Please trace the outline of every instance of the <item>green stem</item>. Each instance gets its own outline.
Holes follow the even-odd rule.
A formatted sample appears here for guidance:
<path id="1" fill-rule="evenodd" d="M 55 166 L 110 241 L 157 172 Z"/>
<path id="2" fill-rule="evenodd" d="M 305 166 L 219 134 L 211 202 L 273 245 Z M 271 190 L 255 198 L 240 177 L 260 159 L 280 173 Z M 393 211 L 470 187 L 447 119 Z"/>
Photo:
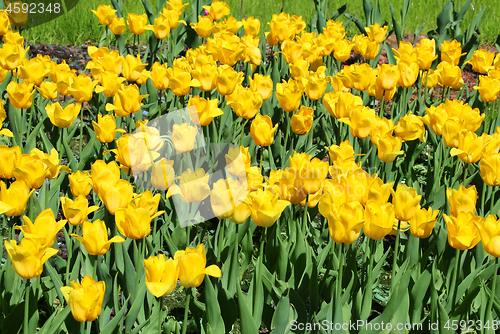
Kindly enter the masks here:
<path id="1" fill-rule="evenodd" d="M 339 261 L 338 276 L 337 280 L 336 297 L 337 301 L 340 302 L 341 298 L 342 283 L 343 275 L 343 250 L 344 244 L 339 244 L 338 256 L 337 257 Z"/>
<path id="2" fill-rule="evenodd" d="M 385 90 L 383 90 L 383 94 L 381 102 L 381 105 L 379 113 L 379 117 L 382 118 L 384 117 L 384 110 L 385 94 Z"/>
<path id="3" fill-rule="evenodd" d="M 187 249 L 190 245 L 190 238 L 191 224 L 189 220 L 188 223 L 186 234 L 186 247 Z"/>
<path id="4" fill-rule="evenodd" d="M 29 312 L 30 292 L 30 281 L 28 278 L 26 281 L 25 296 L 25 298 L 23 326 L 23 333 L 26 334 L 30 334 L 29 328 Z"/>
<path id="5" fill-rule="evenodd" d="M 134 240 L 135 245 L 137 249 L 137 253 L 135 262 L 136 270 L 136 283 L 135 285 L 136 287 L 135 294 L 136 297 L 139 289 L 140 276 L 141 270 L 141 256 L 143 244 L 143 239 L 140 240 Z"/>
<path id="6" fill-rule="evenodd" d="M 66 285 L 69 285 L 70 274 L 69 273 L 71 260 L 72 252 L 72 247 L 73 245 L 70 234 L 72 234 L 73 226 L 70 224 L 68 224 L 68 231 L 67 236 L 68 234 L 68 239 L 66 240 L 67 252 L 67 256 L 66 275 Z"/>
<path id="7" fill-rule="evenodd" d="M 92 323 L 91 321 L 87 321 L 86 324 L 87 325 L 86 330 L 86 334 L 90 334 L 91 332 Z"/>
<path id="8" fill-rule="evenodd" d="M 396 237 L 395 249 L 393 255 L 393 260 L 391 276 L 391 288 L 390 293 L 392 293 L 394 289 L 395 283 L 396 283 L 394 278 L 395 278 L 397 262 L 397 258 L 399 253 L 400 233 L 400 226 L 401 222 L 399 219 L 397 228 Z"/>
<path id="9" fill-rule="evenodd" d="M 191 295 L 191 288 L 186 288 L 186 300 L 184 316 L 183 325 L 182 334 L 186 334 L 187 328 L 188 318 L 189 306 Z"/>
<path id="10" fill-rule="evenodd" d="M 487 312 L 489 312 L 490 316 L 491 319 L 492 317 L 492 310 L 493 304 L 496 294 L 497 273 L 499 266 L 499 262 L 500 260 L 497 258 L 495 258 L 495 267 L 493 275 L 493 280 L 491 292 L 487 307 Z M 489 319 L 488 317 L 487 320 Z"/>
<path id="11" fill-rule="evenodd" d="M 309 195 L 306 195 L 306 202 L 304 208 L 303 217 L 302 222 L 303 224 L 302 229 L 303 227 L 303 232 L 304 236 L 306 236 L 307 226 L 307 221 L 308 205 Z"/>
<path id="12" fill-rule="evenodd" d="M 451 290 L 452 306 L 451 310 L 452 314 L 455 307 L 455 301 L 456 297 L 457 289 L 456 283 L 458 279 L 458 271 L 460 255 L 460 250 L 456 248 L 454 273 L 452 278 L 451 287 L 453 288 L 452 292 Z"/>
<path id="13" fill-rule="evenodd" d="M 80 129 L 79 146 L 79 155 L 78 157 L 80 163 L 81 159 L 82 148 L 83 130 L 83 108 L 80 112 Z"/>
<path id="14" fill-rule="evenodd" d="M 163 296 L 159 298 L 159 313 L 158 330 L 158 334 L 161 334 L 162 332 L 162 326 L 164 321 L 163 312 L 164 296 Z"/>

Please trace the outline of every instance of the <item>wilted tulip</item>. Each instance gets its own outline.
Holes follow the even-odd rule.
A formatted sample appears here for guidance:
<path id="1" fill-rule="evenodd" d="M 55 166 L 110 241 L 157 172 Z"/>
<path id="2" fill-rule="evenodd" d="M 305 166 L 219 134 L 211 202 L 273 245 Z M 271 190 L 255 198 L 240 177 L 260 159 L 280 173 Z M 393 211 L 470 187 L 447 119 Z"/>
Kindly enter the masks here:
<path id="1" fill-rule="evenodd" d="M 66 197 L 61 197 L 61 206 L 65 217 L 69 222 L 70 224 L 75 226 L 83 224 L 87 219 L 87 216 L 91 213 L 96 211 L 100 208 L 97 206 L 88 207 L 88 200 L 83 196 L 78 196 L 74 201 Z"/>
<path id="2" fill-rule="evenodd" d="M 257 145 L 262 146 L 269 146 L 273 143 L 274 137 L 275 132 L 279 124 L 276 124 L 273 128 L 271 118 L 268 116 L 262 116 L 261 114 L 257 114 L 255 118 L 251 123 L 250 132 L 252 138 Z"/>
<path id="3" fill-rule="evenodd" d="M 178 261 L 179 273 L 179 280 L 182 286 L 186 288 L 197 287 L 202 283 L 206 274 L 213 277 L 221 277 L 221 272 L 219 266 L 213 265 L 206 267 L 206 257 L 204 244 L 200 243 L 196 249 L 188 247 L 184 250 L 177 251 L 174 256 L 174 260 Z"/>
<path id="4" fill-rule="evenodd" d="M 50 247 L 46 247 L 41 243 L 44 241 L 44 237 L 39 237 L 36 236 L 24 237 L 18 246 L 16 240 L 4 241 L 5 250 L 6 250 L 10 258 L 16 274 L 25 279 L 29 279 L 37 277 L 42 274 L 44 263 L 52 256 L 58 253 L 58 250 Z"/>
<path id="5" fill-rule="evenodd" d="M 176 289 L 179 271 L 178 265 L 178 261 L 171 258 L 167 260 L 165 254 L 158 254 L 158 257 L 152 256 L 144 260 L 144 264 L 146 275 L 146 285 L 149 291 L 156 297 L 161 297 L 172 294 Z"/>
<path id="6" fill-rule="evenodd" d="M 102 255 L 106 254 L 109 250 L 111 243 L 120 243 L 126 240 L 120 236 L 115 236 L 108 240 L 108 235 L 107 228 L 104 222 L 98 219 L 93 222 L 84 221 L 82 231 L 83 237 L 75 234 L 70 235 L 78 240 L 84 245 L 87 252 L 91 255 Z"/>
<path id="7" fill-rule="evenodd" d="M 94 321 L 100 314 L 105 292 L 105 282 L 103 281 L 95 282 L 91 276 L 86 275 L 80 284 L 73 281 L 70 283 L 72 287 L 66 286 L 60 288 L 66 301 L 70 307 L 70 309 L 75 320 L 79 322 Z"/>

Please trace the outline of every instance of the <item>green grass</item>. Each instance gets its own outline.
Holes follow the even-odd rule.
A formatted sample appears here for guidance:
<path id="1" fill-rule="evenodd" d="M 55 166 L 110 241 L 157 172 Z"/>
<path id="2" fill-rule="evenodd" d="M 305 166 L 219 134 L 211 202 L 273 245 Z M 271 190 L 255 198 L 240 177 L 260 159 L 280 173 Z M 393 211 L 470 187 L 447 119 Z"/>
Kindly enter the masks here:
<path id="1" fill-rule="evenodd" d="M 90 10 L 96 8 L 100 4 L 110 4 L 111 0 L 82 0 L 71 12 L 55 20 L 29 30 L 24 33 L 28 40 L 43 43 L 67 44 L 98 43 L 104 29 Z M 482 8 L 487 7 L 486 11 L 480 23 L 481 35 L 481 43 L 493 44 L 500 32 L 497 19 L 500 14 L 500 0 L 472 0 L 475 10 L 469 9 L 461 26 L 466 27 Z M 238 18 L 242 17 L 253 16 L 261 20 L 261 33 L 268 29 L 267 22 L 270 22 L 273 13 L 279 13 L 282 6 L 283 0 L 228 0 L 233 15 Z M 405 28 L 405 33 L 413 34 L 416 29 L 424 24 L 423 33 L 436 28 L 436 19 L 442 7 L 446 0 L 413 0 Z M 302 16 L 305 22 L 309 24 L 315 13 L 314 0 L 301 0 L 297 1 L 285 0 L 285 12 Z M 357 0 L 348 4 L 346 13 L 353 15 L 364 21 L 364 16 L 362 0 Z M 124 17 L 128 12 L 145 13 L 141 3 L 137 0 L 124 0 Z M 347 0 L 328 0 L 327 19 L 331 17 L 332 13 L 344 4 Z M 392 26 L 389 1 L 380 1 L 383 20 L 387 20 Z M 403 0 L 392 0 L 398 21 Z M 347 36 L 351 37 L 359 31 L 352 22 L 347 28 Z M 132 41 L 131 33 L 127 31 L 125 38 L 128 43 Z M 185 11 L 189 14 L 192 10 L 189 5 Z M 140 40 L 145 42 L 149 32 Z M 347 21 L 343 15 L 338 20 Z M 151 4 L 154 8 L 155 0 L 150 0 Z M 456 0 L 456 7 L 461 1 Z"/>

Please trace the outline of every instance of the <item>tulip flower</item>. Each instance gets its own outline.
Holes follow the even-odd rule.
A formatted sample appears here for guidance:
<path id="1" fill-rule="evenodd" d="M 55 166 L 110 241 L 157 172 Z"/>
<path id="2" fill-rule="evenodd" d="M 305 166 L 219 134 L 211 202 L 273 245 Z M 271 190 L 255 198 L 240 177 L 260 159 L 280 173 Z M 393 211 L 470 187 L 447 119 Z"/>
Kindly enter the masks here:
<path id="1" fill-rule="evenodd" d="M 248 190 L 246 184 L 231 178 L 220 179 L 213 184 L 213 188 L 210 195 L 210 199 L 211 205 L 214 215 L 221 219 L 231 218 L 234 214 L 236 208 L 238 208 L 240 204 L 244 202 L 248 194 Z"/>
<path id="2" fill-rule="evenodd" d="M 8 14 L 5 10 L 1 10 L 0 13 L 0 36 L 4 36 L 11 28 L 11 23 Z"/>
<path id="3" fill-rule="evenodd" d="M 132 201 L 133 191 L 132 185 L 128 181 L 119 179 L 115 184 L 103 183 L 100 186 L 99 192 L 99 196 L 109 212 L 114 215 L 119 208 L 125 208 Z"/>
<path id="4" fill-rule="evenodd" d="M 380 204 L 376 202 L 370 202 L 366 204 L 365 213 L 365 223 L 363 229 L 365 235 L 370 238 L 374 240 L 378 240 L 384 237 L 389 234 L 392 230 L 394 224 L 396 211 L 395 207 L 392 203 L 388 203 Z"/>
<path id="5" fill-rule="evenodd" d="M 437 57 L 435 50 L 436 49 L 435 44 L 435 39 L 422 39 L 417 45 L 415 49 L 417 60 L 420 70 L 427 70 L 431 68 L 432 63 Z"/>
<path id="6" fill-rule="evenodd" d="M 150 150 L 153 148 L 147 146 L 150 144 L 145 137 L 143 137 L 141 132 L 137 132 L 132 135 L 126 134 L 120 137 L 116 143 L 118 149 L 109 151 L 116 154 L 116 158 L 125 169 L 125 170 L 132 169 L 130 173 L 135 174 L 146 171 L 149 169 L 152 163 L 159 155 L 159 153 Z"/>
<path id="7" fill-rule="evenodd" d="M 375 25 L 370 25 L 369 27 L 365 27 L 365 30 L 370 40 L 380 44 L 385 40 L 385 36 L 386 36 L 388 28 L 388 24 L 382 27 L 377 23 L 373 24 Z"/>
<path id="8" fill-rule="evenodd" d="M 394 204 L 395 210 L 395 214 L 396 218 L 402 221 L 410 221 L 413 217 L 418 209 L 420 200 L 422 196 L 417 194 L 416 188 L 408 187 L 406 184 L 400 183 L 397 187 L 392 203 Z"/>
<path id="9" fill-rule="evenodd" d="M 196 23 L 191 23 L 191 28 L 196 32 L 199 37 L 204 38 L 210 37 L 213 28 L 212 19 L 210 16 L 203 16 L 198 15 L 198 22 Z"/>
<path id="10" fill-rule="evenodd" d="M 245 35 L 255 37 L 259 34 L 260 30 L 260 20 L 251 16 L 250 16 L 245 19 L 242 19 L 243 25 L 245 31 Z"/>
<path id="11" fill-rule="evenodd" d="M 237 116 L 247 119 L 252 119 L 257 113 L 260 109 L 262 105 L 263 101 L 261 94 L 250 89 L 242 87 L 236 90 L 235 90 L 231 97 L 236 95 L 236 99 L 233 101 L 227 101 L 231 98 L 226 98 L 226 101 L 235 112 Z"/>
<path id="12" fill-rule="evenodd" d="M 167 75 L 167 68 L 165 64 L 161 65 L 157 62 L 155 62 L 152 67 L 151 74 L 151 79 L 154 87 L 159 90 L 166 90 L 169 86 L 169 81 Z"/>
<path id="13" fill-rule="evenodd" d="M 398 85 L 401 87 L 409 88 L 410 87 L 415 83 L 419 75 L 419 68 L 417 63 L 415 62 L 408 64 L 404 62 L 400 62 L 399 64 L 398 62 L 398 68 L 400 72 L 400 75 Z"/>
<path id="14" fill-rule="evenodd" d="M 321 99 L 326 89 L 329 78 L 325 76 L 326 67 L 320 66 L 316 72 L 311 72 L 307 79 L 302 79 L 307 97 L 311 100 L 317 100 Z"/>
<path id="15" fill-rule="evenodd" d="M 353 47 L 355 45 L 348 40 L 346 39 L 341 39 L 336 41 L 333 44 L 333 48 L 334 52 L 333 54 L 335 59 L 341 62 L 344 62 L 348 60 L 350 56 L 351 50 Z"/>
<path id="16" fill-rule="evenodd" d="M 165 211 L 160 211 L 153 215 L 151 215 L 148 209 L 141 207 L 137 207 L 133 205 L 129 205 L 125 207 L 117 208 L 115 215 L 115 222 L 118 229 L 123 235 L 131 239 L 141 239 L 149 235 L 151 230 L 151 220 L 163 214 Z"/>
<path id="17" fill-rule="evenodd" d="M 0 207 L 5 215 L 10 217 L 13 216 L 19 216 L 25 211 L 27 203 L 30 197 L 34 190 L 30 190 L 30 188 L 26 182 L 21 180 L 15 180 L 10 186 L 7 190 L 5 183 L 2 181 L 0 181 Z"/>
<path id="18" fill-rule="evenodd" d="M 107 5 L 102 5 L 102 4 L 98 6 L 97 10 L 91 10 L 97 17 L 99 21 L 100 24 L 105 25 L 107 26 L 111 24 L 115 16 L 116 10 L 111 8 L 111 6 Z"/>
<path id="19" fill-rule="evenodd" d="M 172 136 L 172 140 L 175 150 L 179 153 L 185 153 L 189 152 L 193 150 L 198 130 L 197 126 L 191 126 L 187 123 L 180 124 L 182 125 L 176 124 L 173 125 Z"/>
<path id="20" fill-rule="evenodd" d="M 460 212 L 470 213 L 474 214 L 476 209 L 477 191 L 474 185 L 468 188 L 466 188 L 461 184 L 458 190 L 447 188 L 446 193 L 447 198 L 450 206 L 450 212 L 452 216 L 457 217 Z"/>
<path id="21" fill-rule="evenodd" d="M 452 148 L 450 152 L 450 156 L 458 156 L 459 159 L 467 163 L 474 163 L 480 160 L 484 145 L 484 141 L 485 137 L 484 134 L 479 137 L 473 132 L 466 130 L 461 130 L 458 135 L 458 142 L 459 140 L 458 148 Z"/>
<path id="22" fill-rule="evenodd" d="M 44 241 L 44 237 L 39 237 L 35 235 L 29 237 L 25 236 L 18 246 L 16 240 L 4 241 L 4 246 L 9 256 L 16 274 L 25 279 L 29 279 L 37 277 L 41 275 L 43 270 L 43 264 L 52 256 L 58 253 L 58 250 L 50 247 L 46 247 L 41 243 Z"/>
<path id="23" fill-rule="evenodd" d="M 241 83 L 243 80 L 243 72 L 237 72 L 230 66 L 226 65 L 222 65 L 217 67 L 216 87 L 219 93 L 224 96 L 232 94 L 236 88 L 236 85 Z"/>
<path id="24" fill-rule="evenodd" d="M 438 65 L 435 71 L 438 77 L 438 83 L 442 86 L 453 87 L 459 83 L 461 78 L 461 71 L 460 67 L 451 64 L 447 62 L 442 62 L 438 64 Z"/>
<path id="25" fill-rule="evenodd" d="M 54 148 L 51 149 L 51 153 L 50 155 L 37 149 L 38 148 L 33 148 L 30 152 L 30 156 L 36 159 L 41 160 L 44 165 L 45 169 L 45 177 L 50 179 L 54 179 L 59 175 L 59 171 L 62 170 L 71 173 L 71 169 L 65 165 L 59 165 L 60 159 L 57 150 Z"/>
<path id="26" fill-rule="evenodd" d="M 210 91 L 216 88 L 217 69 L 217 65 L 213 61 L 211 57 L 206 58 L 202 56 L 198 56 L 195 61 L 191 74 L 193 76 L 193 80 L 200 84 L 199 89 L 203 91 Z"/>
<path id="27" fill-rule="evenodd" d="M 223 115 L 223 111 L 218 107 L 219 99 L 206 99 L 199 96 L 195 96 L 190 98 L 188 102 L 188 110 L 191 121 L 196 125 L 207 126 L 211 123 L 214 118 L 218 116 Z M 193 108 L 189 108 L 191 106 Z"/>
<path id="28" fill-rule="evenodd" d="M 186 6 L 188 6 L 188 3 L 183 4 L 182 1 L 183 0 L 168 0 L 166 4 L 168 10 L 175 10 L 178 14 L 179 16 L 182 15 L 183 11 Z"/>
<path id="29" fill-rule="evenodd" d="M 225 2 L 217 0 L 216 0 L 212 2 L 210 6 L 203 6 L 204 9 L 208 11 L 208 15 L 212 20 L 217 21 L 230 14 L 230 8 Z"/>
<path id="30" fill-rule="evenodd" d="M 81 104 L 76 103 L 67 105 L 64 110 L 58 101 L 54 104 L 49 104 L 45 107 L 47 114 L 52 124 L 58 127 L 62 128 L 66 128 L 70 127 L 78 116 L 80 112 L 81 108 Z"/>
<path id="31" fill-rule="evenodd" d="M 125 242 L 125 239 L 120 236 L 115 236 L 108 240 L 108 235 L 107 228 L 104 222 L 98 219 L 93 222 L 85 221 L 83 223 L 83 227 L 82 231 L 83 237 L 79 235 L 73 234 L 69 234 L 78 240 L 84 245 L 87 252 L 91 255 L 102 255 L 106 254 L 109 250 L 111 243 L 118 243 Z"/>
<path id="32" fill-rule="evenodd" d="M 175 179 L 175 172 L 173 168 L 174 161 L 167 160 L 166 158 L 162 158 L 156 162 L 154 162 L 152 166 L 151 185 L 157 189 L 165 190 L 169 188 L 173 183 Z"/>
<path id="33" fill-rule="evenodd" d="M 45 181 L 47 176 L 48 168 L 44 163 L 44 162 L 36 157 L 34 157 L 27 155 L 22 155 L 18 165 L 13 172 L 14 177 L 18 180 L 25 180 L 29 187 L 37 189 L 41 187 Z"/>
<path id="34" fill-rule="evenodd" d="M 122 82 L 125 81 L 125 77 L 119 77 L 115 72 L 106 71 L 101 74 L 101 85 L 97 85 L 95 89 L 96 93 L 103 93 L 107 97 L 111 97 L 115 96 L 122 86 Z"/>
<path id="35" fill-rule="evenodd" d="M 197 287 L 202 283 L 206 274 L 213 277 L 221 277 L 221 272 L 219 266 L 213 265 L 206 267 L 206 261 L 205 246 L 200 243 L 196 249 L 188 247 L 184 250 L 177 251 L 174 256 L 174 261 L 178 260 L 179 276 L 179 280 L 182 286 L 186 288 Z"/>
<path id="36" fill-rule="evenodd" d="M 161 15 L 159 15 L 154 21 L 153 31 L 155 36 L 159 39 L 161 40 L 166 39 L 170 32 L 170 24 L 169 20 L 165 17 Z"/>
<path id="37" fill-rule="evenodd" d="M 375 173 L 371 178 L 368 183 L 368 187 L 367 196 L 366 202 L 376 202 L 380 205 L 386 203 L 391 195 L 394 195 L 393 182 L 384 183 Z"/>
<path id="38" fill-rule="evenodd" d="M 179 19 L 180 15 L 178 11 L 176 10 L 170 10 L 166 8 L 163 8 L 162 12 L 159 13 L 160 16 L 162 16 L 167 19 L 170 25 L 170 29 L 172 30 L 177 28 L 179 24 L 180 23 L 184 23 L 182 24 L 187 25 L 186 21 L 180 20 Z"/>
<path id="39" fill-rule="evenodd" d="M 98 81 L 92 81 L 92 79 L 85 74 L 81 74 L 75 78 L 68 89 L 68 92 L 74 97 L 77 102 L 82 103 L 90 101 L 92 97 L 94 88 L 98 83 Z"/>
<path id="40" fill-rule="evenodd" d="M 246 168 L 250 166 L 251 162 L 251 158 L 247 147 L 241 146 L 239 147 L 232 147 L 228 149 L 228 153 L 225 156 L 227 167 L 229 174 L 235 177 L 246 177 Z"/>
<path id="41" fill-rule="evenodd" d="M 260 93 L 264 101 L 268 100 L 272 94 L 273 88 L 273 83 L 270 77 L 271 76 L 266 76 L 256 73 L 255 73 L 253 77 L 249 77 L 249 86 L 251 90 L 256 91 Z"/>
<path id="42" fill-rule="evenodd" d="M 66 197 L 61 197 L 61 206 L 65 217 L 69 222 L 73 226 L 81 225 L 87 220 L 87 216 L 91 213 L 96 211 L 100 208 L 97 206 L 88 206 L 88 200 L 83 196 L 78 196 L 74 201 Z"/>
<path id="43" fill-rule="evenodd" d="M 150 216 L 155 216 L 153 215 L 157 214 L 159 204 L 161 197 L 162 196 L 158 193 L 154 195 L 148 190 L 137 195 L 134 199 L 134 203 L 135 207 L 139 208 L 140 207 L 145 209 L 149 211 Z"/>
<path id="44" fill-rule="evenodd" d="M 460 211 L 457 216 L 449 216 L 443 213 L 443 217 L 447 225 L 448 237 L 448 242 L 452 248 L 462 250 L 474 248 L 480 241 L 480 234 L 477 225 L 482 225 L 484 218 L 477 216 L 470 212 L 466 212 Z"/>
<path id="45" fill-rule="evenodd" d="M 375 124 L 375 111 L 368 107 L 360 106 L 356 106 L 351 113 L 350 118 L 343 118 L 339 119 L 339 121 L 349 125 L 350 129 L 352 135 L 359 138 L 365 138 L 370 134 L 372 126 Z"/>
<path id="46" fill-rule="evenodd" d="M 381 89 L 386 90 L 386 91 L 391 90 L 397 86 L 400 76 L 400 74 L 398 66 L 388 64 L 384 64 L 378 67 L 379 72 L 377 78 L 377 83 Z"/>
<path id="47" fill-rule="evenodd" d="M 437 216 L 440 210 L 432 210 L 432 208 L 425 209 L 420 207 L 416 212 L 412 219 L 410 219 L 410 230 L 412 234 L 416 237 L 421 238 L 428 238 L 431 234 L 437 220 Z"/>
<path id="48" fill-rule="evenodd" d="M 50 247 L 54 244 L 56 235 L 61 229 L 66 224 L 67 220 L 61 220 L 56 222 L 54 214 L 52 209 L 46 209 L 39 214 L 33 224 L 28 216 L 23 216 L 24 225 L 16 228 L 21 230 L 25 236 L 32 235 L 39 237 L 43 237 L 43 239 L 40 239 L 40 243 L 46 247 Z"/>
<path id="49" fill-rule="evenodd" d="M 156 297 L 161 297 L 172 294 L 176 289 L 179 272 L 178 261 L 171 258 L 167 260 L 165 254 L 162 253 L 157 256 L 151 256 L 147 259 L 144 260 L 144 264 L 146 275 L 146 285 L 149 291 Z"/>
<path id="50" fill-rule="evenodd" d="M 22 153 L 20 147 L 18 146 L 9 147 L 4 145 L 0 145 L 0 161 L 3 161 L 0 165 L 0 178 L 9 179 L 13 177 L 13 173 L 14 169 L 19 163 Z"/>
<path id="51" fill-rule="evenodd" d="M 180 186 L 176 185 L 172 185 L 169 189 L 167 193 L 167 198 L 175 194 L 179 194 L 183 202 L 188 203 L 197 203 L 209 196 L 210 192 L 210 188 L 208 184 L 209 174 L 206 174 L 202 167 L 195 172 L 189 169 L 182 173 L 180 177 Z"/>
<path id="52" fill-rule="evenodd" d="M 479 76 L 479 85 L 472 88 L 479 91 L 482 101 L 487 102 L 492 102 L 496 100 L 500 91 L 500 80 L 486 76 Z"/>
<path id="53" fill-rule="evenodd" d="M 11 81 L 7 86 L 7 91 L 10 103 L 16 108 L 21 109 L 26 109 L 30 108 L 32 104 L 33 96 L 34 92 L 32 83 L 28 83 L 28 81 L 24 81 L 19 84 L 18 85 L 15 81 Z"/>
<path id="54" fill-rule="evenodd" d="M 402 139 L 399 137 L 395 137 L 391 135 L 384 135 L 386 136 L 381 136 L 377 138 L 376 144 L 378 151 L 378 155 L 379 159 L 387 163 L 393 162 L 398 155 L 404 154 L 404 151 L 401 150 L 402 143 Z"/>
<path id="55" fill-rule="evenodd" d="M 275 222 L 281 215 L 284 210 L 290 203 L 289 201 L 278 199 L 278 197 L 269 190 L 258 189 L 258 190 L 251 192 L 247 200 L 251 210 L 251 214 L 253 222 L 259 226 L 264 227 L 268 227 L 274 224 Z"/>
<path id="56" fill-rule="evenodd" d="M 11 1 L 5 1 L 5 8 L 17 8 L 20 10 L 12 9 L 9 13 L 9 17 L 13 25 L 17 27 L 22 27 L 27 23 L 28 17 L 28 10 L 21 9 L 24 3 L 20 0 L 9 2 Z"/>
<path id="57" fill-rule="evenodd" d="M 4 43 L 0 49 L 0 65 L 3 69 L 11 71 L 15 69 L 20 66 L 26 57 L 27 51 L 22 44 Z M 3 39 L 5 39 L 6 34 Z"/>
<path id="58" fill-rule="evenodd" d="M 129 54 L 125 58 L 123 62 L 123 76 L 129 81 L 136 81 L 140 79 L 141 74 L 145 68 L 148 64 L 143 64 L 141 59 L 139 55 L 135 57 Z"/>
<path id="59" fill-rule="evenodd" d="M 108 111 L 114 110 L 117 116 L 125 117 L 131 114 L 139 111 L 142 105 L 142 100 L 150 95 L 140 95 L 140 92 L 138 86 L 134 84 L 126 86 L 122 86 L 115 96 L 113 101 L 115 105 L 107 104 L 105 109 Z"/>
<path id="60" fill-rule="evenodd" d="M 470 60 L 466 62 L 471 64 L 474 70 L 475 71 L 482 74 L 486 74 L 490 68 L 493 68 L 493 62 L 495 55 L 495 54 L 484 49 L 479 49 L 475 51 L 474 52 Z"/>
<path id="61" fill-rule="evenodd" d="M 484 183 L 490 186 L 500 186 L 500 153 L 496 153 L 489 155 L 485 155 L 484 152 L 479 164 L 481 173 L 481 178 L 483 179 Z"/>
<path id="62" fill-rule="evenodd" d="M 375 41 L 370 40 L 369 36 L 363 35 L 355 35 L 352 41 L 354 44 L 353 48 L 354 52 L 363 56 L 366 60 L 370 60 L 375 59 L 379 52 L 380 44 Z"/>
<path id="63" fill-rule="evenodd" d="M 105 282 L 103 281 L 95 282 L 91 276 L 86 275 L 81 282 L 81 284 L 74 282 L 75 281 L 70 282 L 71 286 L 72 287 L 66 286 L 60 288 L 66 301 L 70 307 L 70 309 L 75 320 L 79 322 L 94 321 L 100 315 L 105 292 Z"/>
<path id="64" fill-rule="evenodd" d="M 113 19 L 113 20 L 109 26 L 108 26 L 111 32 L 115 35 L 121 35 L 125 32 L 126 28 L 125 21 L 123 17 L 119 18 L 115 16 Z"/>
<path id="65" fill-rule="evenodd" d="M 297 110 L 299 108 L 302 95 L 305 91 L 305 87 L 301 81 L 297 81 L 293 79 L 289 79 L 287 83 L 284 79 L 282 83 L 277 83 L 276 88 L 276 96 L 280 105 L 283 110 L 288 112 Z"/>
<path id="66" fill-rule="evenodd" d="M 404 141 L 410 141 L 418 139 L 422 142 L 425 142 L 425 129 L 424 124 L 421 118 L 415 115 L 411 112 L 405 116 L 400 118 L 396 127 L 394 130 L 395 135 L 400 138 Z"/>
<path id="67" fill-rule="evenodd" d="M 53 82 L 45 81 L 43 81 L 40 85 L 39 87 L 35 87 L 38 91 L 45 99 L 52 100 L 57 98 L 57 83 Z"/>
<path id="68" fill-rule="evenodd" d="M 486 219 L 475 221 L 476 228 L 479 232 L 483 246 L 486 252 L 491 255 L 495 257 L 500 257 L 500 225 L 498 219 L 496 215 L 489 215 Z"/>
<path id="69" fill-rule="evenodd" d="M 140 15 L 133 13 L 129 13 L 127 19 L 127 24 L 129 29 L 133 34 L 138 35 L 142 35 L 147 30 L 153 30 L 153 26 L 149 24 L 147 24 L 148 20 L 147 16 L 145 13 L 141 15 Z"/>
<path id="70" fill-rule="evenodd" d="M 452 40 L 454 41 L 444 41 L 441 45 L 441 60 L 454 66 L 458 65 L 462 56 L 466 54 L 467 53 L 462 53 L 461 44 L 461 43 L 456 40 Z"/>
<path id="71" fill-rule="evenodd" d="M 175 66 L 175 61 L 174 63 L 174 67 L 167 69 L 167 77 L 169 81 L 169 85 L 173 93 L 178 96 L 183 96 L 189 93 L 192 87 L 199 86 L 199 83 L 194 80 L 192 80 L 190 72 L 180 67 Z"/>
<path id="72" fill-rule="evenodd" d="M 333 242 L 342 243 L 349 245 L 353 243 L 357 240 L 364 225 L 364 217 L 363 208 L 359 202 L 343 203 L 337 209 L 335 204 L 331 201 L 330 195 L 328 194 L 323 195 L 319 201 L 318 206 L 320 213 L 328 220 L 329 234 Z"/>
<path id="73" fill-rule="evenodd" d="M 325 107 L 331 116 L 339 119 L 344 118 L 350 118 L 352 111 L 358 106 L 362 106 L 363 104 L 361 97 L 354 95 L 349 92 L 329 92 L 324 95 L 323 99 L 323 103 Z"/>
<path id="74" fill-rule="evenodd" d="M 122 129 L 116 129 L 116 121 L 115 116 L 111 115 L 107 115 L 103 116 L 100 114 L 98 114 L 98 122 L 92 121 L 93 126 L 97 139 L 102 143 L 106 143 L 113 142 L 115 138 L 117 132 L 125 133 L 126 131 Z"/>
<path id="75" fill-rule="evenodd" d="M 275 132 L 279 124 L 276 124 L 273 128 L 271 118 L 268 116 L 262 116 L 261 114 L 257 114 L 255 118 L 251 123 L 250 132 L 252 138 L 257 145 L 262 146 L 269 146 L 273 143 L 274 137 Z"/>
<path id="76" fill-rule="evenodd" d="M 120 170 L 117 163 L 114 161 L 112 161 L 107 164 L 102 160 L 98 160 L 93 163 L 91 168 L 92 184 L 92 188 L 95 193 L 99 195 L 100 191 L 100 186 L 105 183 L 113 185 L 120 179 Z"/>
<path id="77" fill-rule="evenodd" d="M 302 106 L 291 118 L 291 127 L 293 132 L 299 135 L 303 135 L 309 133 L 313 123 L 313 119 L 314 111 L 313 109 L 308 107 Z"/>

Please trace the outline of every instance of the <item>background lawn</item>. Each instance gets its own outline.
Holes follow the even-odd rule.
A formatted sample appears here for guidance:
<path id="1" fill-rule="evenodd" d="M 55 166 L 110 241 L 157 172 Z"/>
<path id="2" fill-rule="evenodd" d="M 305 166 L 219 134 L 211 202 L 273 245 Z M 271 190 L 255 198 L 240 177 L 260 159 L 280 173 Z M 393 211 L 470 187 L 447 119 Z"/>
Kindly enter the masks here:
<path id="1" fill-rule="evenodd" d="M 28 40 L 41 43 L 68 44 L 97 43 L 104 29 L 98 22 L 97 17 L 89 10 L 97 8 L 99 4 L 111 4 L 111 0 L 81 0 L 71 12 L 55 20 L 29 30 L 24 33 Z M 480 23 L 481 35 L 481 43 L 493 44 L 500 33 L 500 27 L 498 23 L 500 14 L 500 0 L 473 0 L 473 7 L 468 10 L 463 23 L 465 27 L 482 8 L 487 7 L 486 11 Z M 261 20 L 261 36 L 268 28 L 267 22 L 270 22 L 273 13 L 279 13 L 284 0 L 227 0 L 232 12 L 238 19 L 242 17 L 253 16 Z M 411 5 L 410 12 L 405 28 L 405 33 L 413 34 L 417 28 L 424 24 L 423 33 L 436 28 L 436 19 L 446 0 L 413 0 Z M 285 0 L 285 12 L 290 14 L 301 15 L 308 25 L 315 12 L 314 0 L 301 0 L 289 1 Z M 124 0 L 125 18 L 128 12 L 145 13 L 140 0 Z M 364 15 L 362 4 L 362 0 L 358 0 L 347 6 L 347 13 L 357 17 L 363 21 Z M 392 26 L 389 1 L 381 0 L 380 2 L 383 18 Z M 333 12 L 344 4 L 346 0 L 329 0 L 327 18 L 330 18 Z M 347 28 L 347 36 L 350 37 L 359 32 L 355 24 L 351 23 Z M 403 0 L 392 0 L 398 19 Z M 132 40 L 132 35 L 128 31 L 125 36 L 127 43 Z M 149 0 L 154 9 L 157 0 Z M 187 13 L 191 13 L 193 9 L 189 5 L 186 9 Z M 346 21 L 346 18 L 342 15 L 338 20 Z M 460 3 L 465 1 L 455 1 L 457 8 Z M 146 42 L 146 33 L 141 41 Z"/>

